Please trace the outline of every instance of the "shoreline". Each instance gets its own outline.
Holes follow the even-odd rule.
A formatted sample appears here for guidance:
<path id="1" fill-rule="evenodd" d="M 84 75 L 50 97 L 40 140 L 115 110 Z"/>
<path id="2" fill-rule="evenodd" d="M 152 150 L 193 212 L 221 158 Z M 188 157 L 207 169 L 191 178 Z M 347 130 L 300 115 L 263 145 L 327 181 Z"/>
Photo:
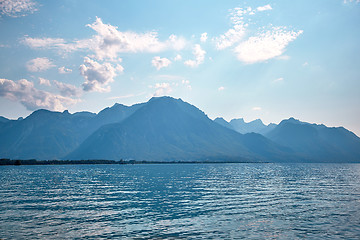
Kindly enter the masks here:
<path id="1" fill-rule="evenodd" d="M 10 166 L 33 165 L 96 165 L 100 164 L 115 165 L 124 165 L 147 164 L 199 164 L 232 163 L 270 163 L 266 162 L 234 161 L 178 161 L 147 161 L 125 160 L 118 160 L 120 161 L 112 160 L 37 160 L 33 159 L 25 160 L 0 159 L 0 166 Z"/>

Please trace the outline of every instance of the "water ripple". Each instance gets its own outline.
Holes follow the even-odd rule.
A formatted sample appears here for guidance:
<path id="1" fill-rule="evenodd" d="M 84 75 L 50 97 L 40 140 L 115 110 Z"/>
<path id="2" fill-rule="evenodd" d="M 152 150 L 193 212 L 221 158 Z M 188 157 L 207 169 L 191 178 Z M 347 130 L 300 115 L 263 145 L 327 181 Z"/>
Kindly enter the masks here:
<path id="1" fill-rule="evenodd" d="M 3 166 L 0 170 L 0 239 L 106 239 L 110 238 L 131 239 L 241 239 L 245 238 L 268 239 L 360 239 L 360 164 L 354 164 L 211 164 L 171 164 L 167 165 L 89 165 L 57 166 Z"/>

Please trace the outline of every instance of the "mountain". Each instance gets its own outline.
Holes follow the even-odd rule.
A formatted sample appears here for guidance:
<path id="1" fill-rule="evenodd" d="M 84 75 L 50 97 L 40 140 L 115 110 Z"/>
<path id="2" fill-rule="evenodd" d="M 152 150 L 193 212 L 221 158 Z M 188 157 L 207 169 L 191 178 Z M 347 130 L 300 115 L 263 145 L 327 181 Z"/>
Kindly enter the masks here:
<path id="1" fill-rule="evenodd" d="M 219 118 L 214 119 L 214 123 L 215 122 L 227 128 L 234 130 L 233 126 L 223 118 L 221 117 L 217 117 Z"/>
<path id="2" fill-rule="evenodd" d="M 0 129 L 0 157 L 27 159 L 33 158 L 40 159 L 53 159 L 65 154 L 84 140 L 83 132 L 87 132 L 89 121 L 89 117 L 73 116 L 66 111 L 62 113 L 58 112 L 53 112 L 45 110 L 37 110 L 26 118 L 22 120 L 13 121 L 9 122 Z"/>
<path id="3" fill-rule="evenodd" d="M 90 135 L 101 126 L 111 123 L 119 122 L 123 120 L 133 113 L 140 106 L 136 105 L 129 107 L 115 103 L 113 107 L 104 109 L 98 114 L 87 112 L 82 112 L 71 114 L 66 110 L 62 113 L 45 110 L 38 110 L 34 112 L 26 118 L 17 120 L 0 122 L 0 156 L 6 158 L 33 159 L 58 159 L 66 155 L 72 151 Z"/>
<path id="4" fill-rule="evenodd" d="M 178 99 L 167 97 L 153 98 L 129 117 L 120 123 L 105 125 L 95 132 L 87 139 L 72 153 L 68 155 L 65 159 L 111 159 L 115 160 L 124 159 L 131 159 L 153 161 L 176 161 L 206 160 L 257 161 L 280 161 L 289 157 L 288 149 L 281 147 L 258 134 L 251 134 L 243 135 L 219 125 L 211 120 L 201 111 L 195 107 Z"/>
<path id="5" fill-rule="evenodd" d="M 351 132 L 342 127 L 334 127 L 330 128 L 323 125 L 311 124 L 299 121 L 293 118 L 283 121 L 271 131 L 266 134 L 265 136 L 277 143 L 290 148 L 308 161 L 314 162 L 359 162 L 360 158 L 360 138 Z"/>
<path id="6" fill-rule="evenodd" d="M 263 124 L 263 122 L 259 119 L 246 123 L 243 118 L 235 119 L 233 119 L 229 122 L 228 122 L 222 118 L 217 118 L 213 121 L 223 126 L 236 131 L 243 134 L 250 133 L 258 133 L 264 135 L 268 132 L 275 128 L 276 124 L 271 123 L 268 125 Z"/>
<path id="7" fill-rule="evenodd" d="M 291 118 L 283 121 L 278 125 L 264 125 L 260 119 L 246 124 L 242 119 L 236 119 L 228 122 L 221 118 L 212 121 L 200 110 L 194 106 L 181 100 L 169 97 L 151 98 L 148 102 L 129 106 L 116 104 L 101 111 L 97 114 L 89 112 L 80 112 L 72 114 L 67 111 L 61 112 L 56 112 L 45 110 L 37 110 L 24 119 L 12 120 L 0 117 L 0 158 L 49 160 L 54 159 L 105 159 L 112 160 L 129 159 L 155 161 L 222 161 L 271 162 L 360 162 L 360 139 L 356 135 L 342 127 L 334 128 L 302 122 Z M 238 130 L 251 133 L 241 134 Z"/>
<path id="8" fill-rule="evenodd" d="M 10 120 L 2 116 L 0 116 L 0 125 L 1 123 L 5 123 L 9 121 L 10 121 Z"/>

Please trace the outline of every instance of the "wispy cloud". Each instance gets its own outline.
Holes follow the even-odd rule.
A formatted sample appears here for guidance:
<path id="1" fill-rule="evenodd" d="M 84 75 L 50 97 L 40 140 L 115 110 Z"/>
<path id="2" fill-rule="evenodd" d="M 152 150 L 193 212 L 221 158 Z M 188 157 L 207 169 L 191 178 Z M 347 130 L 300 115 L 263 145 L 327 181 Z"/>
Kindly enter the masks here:
<path id="1" fill-rule="evenodd" d="M 195 60 L 188 60 L 183 63 L 186 65 L 192 67 L 196 67 L 204 62 L 204 58 L 205 58 L 206 51 L 203 50 L 199 44 L 195 44 L 194 48 L 193 49 L 193 54 L 195 58 Z"/>
<path id="2" fill-rule="evenodd" d="M 285 78 L 282 77 L 278 78 L 272 81 L 274 83 L 279 83 L 284 81 L 284 79 Z"/>
<path id="3" fill-rule="evenodd" d="M 225 89 L 226 88 L 222 86 L 218 88 L 218 91 L 224 91 Z"/>
<path id="4" fill-rule="evenodd" d="M 268 4 L 266 5 L 257 7 L 257 9 L 256 7 L 257 11 L 261 11 L 259 12 L 264 11 L 272 10 L 272 8 L 270 4 Z"/>
<path id="5" fill-rule="evenodd" d="M 221 35 L 215 39 L 216 44 L 216 48 L 219 50 L 222 50 L 232 46 L 236 43 L 240 41 L 244 38 L 246 29 L 244 24 L 236 24 L 238 25 L 234 25 L 233 28 L 230 29 L 222 35 Z"/>
<path id="6" fill-rule="evenodd" d="M 344 0 L 345 5 L 346 3 L 350 3 L 353 2 L 360 3 L 360 0 Z"/>
<path id="7" fill-rule="evenodd" d="M 79 97 L 81 94 L 81 89 L 71 84 L 69 84 L 61 82 L 54 80 L 53 81 L 54 85 L 59 89 L 61 95 L 65 97 Z"/>
<path id="8" fill-rule="evenodd" d="M 263 26 L 253 29 L 257 24 L 252 21 L 250 26 L 250 16 L 254 15 L 258 12 L 272 10 L 271 4 L 257 7 L 256 9 L 250 8 L 252 7 L 242 8 L 238 7 L 230 10 L 230 19 L 233 26 L 223 34 L 213 39 L 218 50 L 221 50 L 235 46 L 232 50 L 240 61 L 249 64 L 265 61 L 276 57 L 277 59 L 287 60 L 291 57 L 283 55 L 286 47 L 290 42 L 295 40 L 303 32 L 302 30 L 298 31 L 287 30 L 286 27 L 273 27 Z"/>
<path id="9" fill-rule="evenodd" d="M 258 62 L 262 62 L 279 56 L 283 54 L 287 45 L 291 42 L 295 40 L 303 31 L 289 31 L 282 27 L 274 27 L 273 29 L 259 35 L 255 37 L 251 37 L 247 40 L 239 44 L 234 50 L 239 60 L 245 63 L 250 64 Z"/>
<path id="10" fill-rule="evenodd" d="M 252 110 L 255 111 L 261 111 L 263 109 L 260 107 L 253 107 Z"/>
<path id="11" fill-rule="evenodd" d="M 153 86 L 150 86 L 150 87 L 155 89 L 155 93 L 153 95 L 157 97 L 158 96 L 162 96 L 170 94 L 173 90 L 170 84 L 171 83 L 157 83 Z"/>
<path id="12" fill-rule="evenodd" d="M 188 90 L 192 90 L 192 87 L 189 80 L 183 79 L 181 82 L 183 86 L 185 86 Z"/>
<path id="13" fill-rule="evenodd" d="M 92 49 L 96 54 L 99 59 L 107 58 L 112 59 L 116 58 L 118 53 L 129 52 L 159 52 L 163 51 L 167 49 L 174 49 L 179 50 L 183 48 L 185 44 L 185 40 L 174 35 L 172 35 L 165 41 L 160 41 L 158 38 L 158 33 L 154 31 L 145 33 L 125 32 L 118 31 L 117 27 L 108 24 L 104 24 L 100 18 L 96 18 L 96 21 L 92 24 L 86 25 L 98 33 L 91 39 L 92 43 Z"/>
<path id="14" fill-rule="evenodd" d="M 134 94 L 129 94 L 120 96 L 116 96 L 107 98 L 109 100 L 124 99 L 135 97 L 140 96 L 146 94 L 146 92 L 140 92 L 142 93 Z"/>
<path id="15" fill-rule="evenodd" d="M 34 1 L 30 0 L 1 0 L 0 3 L 0 11 L 1 15 L 3 15 L 11 17 L 18 17 L 25 16 L 38 10 L 37 7 L 38 4 Z"/>
<path id="16" fill-rule="evenodd" d="M 43 57 L 45 58 L 36 58 L 31 60 L 26 63 L 26 68 L 27 66 L 28 71 L 35 72 L 41 72 L 49 69 L 55 66 L 52 61 L 47 58 Z"/>
<path id="17" fill-rule="evenodd" d="M 58 111 L 63 111 L 65 108 L 65 106 L 69 106 L 75 104 L 81 100 L 54 94 L 46 91 L 39 90 L 35 88 L 33 83 L 25 79 L 23 79 L 16 81 L 5 79 L 0 79 L 0 96 L 4 97 L 12 101 L 17 101 L 24 105 L 28 110 L 32 111 L 41 108 Z"/>

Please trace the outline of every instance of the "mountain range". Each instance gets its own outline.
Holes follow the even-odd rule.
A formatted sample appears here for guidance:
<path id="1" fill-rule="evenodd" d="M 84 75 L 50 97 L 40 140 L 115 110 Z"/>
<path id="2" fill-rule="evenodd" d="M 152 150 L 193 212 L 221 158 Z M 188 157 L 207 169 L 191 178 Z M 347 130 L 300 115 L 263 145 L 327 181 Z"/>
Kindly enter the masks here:
<path id="1" fill-rule="evenodd" d="M 341 127 L 335 128 L 329 128 L 325 126 L 307 123 L 292 118 L 282 121 L 279 125 L 273 124 L 266 125 L 259 119 L 246 124 L 243 119 L 234 119 L 228 122 L 221 118 L 213 120 L 209 119 L 206 114 L 194 106 L 181 100 L 168 97 L 154 97 L 147 102 L 130 106 L 119 104 L 104 109 L 97 114 L 89 112 L 80 112 L 71 114 L 67 111 L 61 112 L 54 112 L 46 110 L 37 110 L 24 119 L 12 120 L 0 117 L 0 158 L 21 159 L 36 159 L 43 160 L 58 159 L 85 160 L 89 159 L 126 160 L 130 159 L 152 161 L 219 161 L 242 162 L 360 162 L 360 138 L 353 133 Z"/>

